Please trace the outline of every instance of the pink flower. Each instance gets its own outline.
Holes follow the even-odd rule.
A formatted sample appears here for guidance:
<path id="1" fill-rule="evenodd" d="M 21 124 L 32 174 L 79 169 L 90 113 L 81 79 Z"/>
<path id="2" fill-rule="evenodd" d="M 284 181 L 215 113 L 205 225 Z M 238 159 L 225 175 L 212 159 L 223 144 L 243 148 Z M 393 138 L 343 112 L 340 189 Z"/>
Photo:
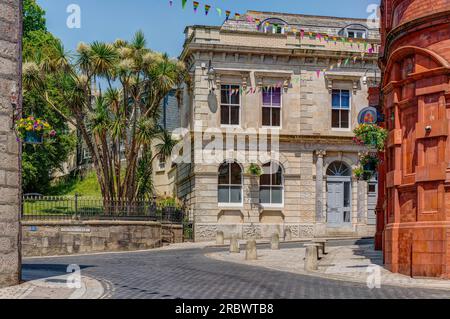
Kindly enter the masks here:
<path id="1" fill-rule="evenodd" d="M 50 132 L 50 136 L 52 137 L 56 136 L 56 132 L 57 131 L 53 130 Z"/>

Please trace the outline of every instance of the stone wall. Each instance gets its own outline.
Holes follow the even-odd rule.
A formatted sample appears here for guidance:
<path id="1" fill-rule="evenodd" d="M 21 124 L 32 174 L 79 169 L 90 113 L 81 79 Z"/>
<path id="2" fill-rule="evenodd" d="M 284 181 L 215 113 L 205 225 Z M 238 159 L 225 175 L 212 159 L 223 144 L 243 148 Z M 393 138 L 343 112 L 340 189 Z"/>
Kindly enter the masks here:
<path id="1" fill-rule="evenodd" d="M 98 252 L 143 250 L 161 247 L 164 242 L 182 242 L 183 238 L 182 226 L 152 222 L 120 221 L 109 221 L 65 222 L 55 221 L 53 222 L 23 222 L 22 227 L 22 252 L 23 256 L 48 256 Z"/>
<path id="2" fill-rule="evenodd" d="M 20 43 L 21 27 L 20 0 L 0 0 L 0 287 L 18 284 L 20 279 L 20 249 L 19 245 L 20 237 L 19 227 L 20 195 L 19 148 L 15 135 L 12 129 L 12 116 L 14 103 L 20 109 L 21 102 L 20 95 L 20 74 L 21 66 L 20 59 L 21 53 Z"/>

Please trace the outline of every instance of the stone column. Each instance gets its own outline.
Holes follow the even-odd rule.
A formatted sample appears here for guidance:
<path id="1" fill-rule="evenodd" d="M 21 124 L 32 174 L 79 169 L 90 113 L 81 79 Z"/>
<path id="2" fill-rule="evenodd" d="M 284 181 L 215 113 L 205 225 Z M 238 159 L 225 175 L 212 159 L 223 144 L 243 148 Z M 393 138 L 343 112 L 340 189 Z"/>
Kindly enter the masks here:
<path id="1" fill-rule="evenodd" d="M 326 155 L 326 151 L 321 150 L 317 150 L 319 151 L 316 151 L 317 158 L 316 165 L 316 203 L 315 207 L 316 211 L 316 222 L 325 222 L 325 216 L 323 210 L 323 179 L 324 171 L 323 173 L 324 167 L 324 156 Z"/>
<path id="2" fill-rule="evenodd" d="M 360 225 L 366 221 L 366 213 L 365 206 L 366 192 L 366 188 L 365 186 L 366 182 L 362 180 L 358 180 L 357 183 L 357 192 L 358 196 L 357 203 L 357 208 L 358 212 L 357 217 L 357 221 Z"/>
<path id="3" fill-rule="evenodd" d="M 4 287 L 19 284 L 21 264 L 20 255 L 20 200 L 21 192 L 19 146 L 13 128 L 13 110 L 20 114 L 21 106 L 21 13 L 22 0 L 0 0 L 0 287 Z"/>

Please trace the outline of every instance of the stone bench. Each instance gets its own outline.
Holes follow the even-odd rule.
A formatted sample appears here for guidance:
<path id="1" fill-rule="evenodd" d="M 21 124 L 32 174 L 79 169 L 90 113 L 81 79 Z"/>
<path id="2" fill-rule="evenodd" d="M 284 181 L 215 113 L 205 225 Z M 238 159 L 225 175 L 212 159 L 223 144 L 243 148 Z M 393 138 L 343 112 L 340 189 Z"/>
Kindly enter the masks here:
<path id="1" fill-rule="evenodd" d="M 319 248 L 322 252 L 323 256 L 324 255 L 328 254 L 326 252 L 326 246 L 327 240 L 325 239 L 316 239 L 312 240 L 312 243 L 321 245 L 319 247 Z"/>

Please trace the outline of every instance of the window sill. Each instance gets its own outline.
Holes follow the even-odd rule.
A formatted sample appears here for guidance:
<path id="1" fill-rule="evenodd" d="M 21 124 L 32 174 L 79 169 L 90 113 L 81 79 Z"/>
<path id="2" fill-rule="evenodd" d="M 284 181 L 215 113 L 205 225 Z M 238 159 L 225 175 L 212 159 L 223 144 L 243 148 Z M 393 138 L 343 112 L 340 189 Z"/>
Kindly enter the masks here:
<path id="1" fill-rule="evenodd" d="M 344 128 L 331 128 L 332 131 L 341 132 L 351 132 L 351 130 L 349 127 L 348 129 Z"/>
<path id="2" fill-rule="evenodd" d="M 264 209 L 284 209 L 284 204 L 260 204 L 260 206 Z"/>
<path id="3" fill-rule="evenodd" d="M 218 206 L 219 208 L 230 209 L 242 208 L 244 207 L 243 203 L 218 203 Z"/>
<path id="4" fill-rule="evenodd" d="M 227 125 L 221 124 L 220 127 L 223 128 L 241 128 L 241 125 Z"/>

